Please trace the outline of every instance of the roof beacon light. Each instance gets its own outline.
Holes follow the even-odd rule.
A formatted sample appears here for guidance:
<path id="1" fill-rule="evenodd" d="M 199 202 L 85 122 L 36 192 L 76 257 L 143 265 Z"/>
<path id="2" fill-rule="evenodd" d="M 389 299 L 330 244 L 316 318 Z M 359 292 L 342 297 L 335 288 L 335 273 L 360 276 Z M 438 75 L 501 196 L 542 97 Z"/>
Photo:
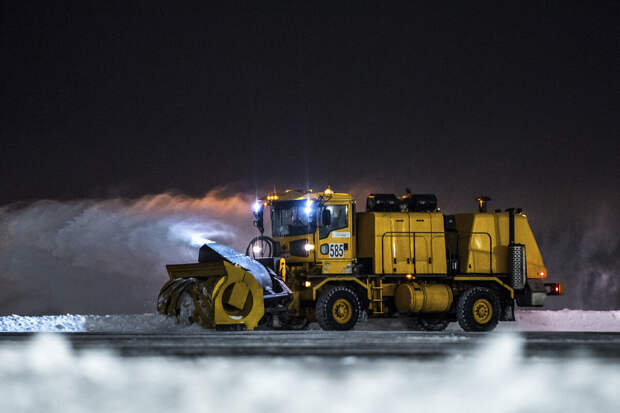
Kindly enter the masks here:
<path id="1" fill-rule="evenodd" d="M 334 193 L 335 192 L 331 189 L 329 185 L 328 186 L 324 191 L 324 194 L 327 195 L 333 195 Z"/>

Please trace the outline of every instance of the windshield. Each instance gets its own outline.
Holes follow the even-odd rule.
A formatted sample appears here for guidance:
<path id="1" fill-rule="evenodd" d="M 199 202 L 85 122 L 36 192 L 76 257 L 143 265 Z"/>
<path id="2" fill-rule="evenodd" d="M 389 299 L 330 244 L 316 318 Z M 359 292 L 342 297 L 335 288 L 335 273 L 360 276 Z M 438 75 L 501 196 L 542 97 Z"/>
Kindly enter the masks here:
<path id="1" fill-rule="evenodd" d="M 309 234 L 314 232 L 316 228 L 314 209 L 308 214 L 304 211 L 306 204 L 305 200 L 293 201 L 279 202 L 272 205 L 271 213 L 272 233 L 273 237 L 282 237 L 287 236 Z"/>

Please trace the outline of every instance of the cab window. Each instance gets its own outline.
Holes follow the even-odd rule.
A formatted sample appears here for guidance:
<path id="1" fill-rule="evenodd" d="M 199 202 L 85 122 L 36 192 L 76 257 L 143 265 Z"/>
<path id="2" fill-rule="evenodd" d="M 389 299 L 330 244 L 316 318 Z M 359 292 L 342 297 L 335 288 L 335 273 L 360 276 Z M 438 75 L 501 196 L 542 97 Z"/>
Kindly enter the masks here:
<path id="1" fill-rule="evenodd" d="M 316 225 L 313 213 L 308 214 L 305 210 L 305 201 L 282 201 L 274 204 L 271 211 L 272 233 L 273 237 L 281 237 L 308 234 L 313 233 L 316 229 Z"/>
<path id="2" fill-rule="evenodd" d="M 328 205 L 323 207 L 319 216 L 319 238 L 322 239 L 328 237 L 329 233 L 332 231 L 348 227 L 348 205 Z M 331 217 L 331 222 L 323 222 L 324 216 L 323 209 L 329 210 Z"/>

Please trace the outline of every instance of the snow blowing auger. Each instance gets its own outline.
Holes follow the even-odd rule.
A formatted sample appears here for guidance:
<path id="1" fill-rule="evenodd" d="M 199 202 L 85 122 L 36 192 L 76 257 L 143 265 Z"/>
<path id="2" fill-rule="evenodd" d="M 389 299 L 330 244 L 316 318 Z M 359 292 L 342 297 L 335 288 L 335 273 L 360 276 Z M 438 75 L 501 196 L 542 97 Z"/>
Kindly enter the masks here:
<path id="1" fill-rule="evenodd" d="M 207 243 L 200 248 L 198 263 L 171 265 L 166 266 L 170 279 L 161 289 L 158 301 L 158 311 L 163 314 L 176 317 L 182 323 L 197 323 L 206 328 L 227 329 L 254 329 L 261 320 L 267 320 L 274 314 L 286 312 L 293 293 L 274 271 L 248 256 L 239 253 L 226 246 L 215 243 Z"/>
<path id="2" fill-rule="evenodd" d="M 158 302 L 158 311 L 186 323 L 197 323 L 207 328 L 252 330 L 259 325 L 275 328 L 299 329 L 316 320 L 324 330 L 348 330 L 367 317 L 403 317 L 412 329 L 440 331 L 456 320 L 465 331 L 490 331 L 501 321 L 514 321 L 514 307 L 542 307 L 547 296 L 562 294 L 561 283 L 545 283 L 547 269 L 525 214 L 517 208 L 487 212 L 488 197 L 478 197 L 478 212 L 449 215 L 440 212 L 435 195 L 406 193 L 402 198 L 391 194 L 369 194 L 365 212 L 356 212 L 356 202 L 349 193 L 334 193 L 329 187 L 322 192 L 296 191 L 274 192 L 253 204 L 254 224 L 261 234 L 251 240 L 244 255 L 220 244 L 208 243 L 200 248 L 198 264 L 166 265 L 170 279 L 162 288 Z M 271 237 L 264 235 L 264 211 L 270 207 Z"/>

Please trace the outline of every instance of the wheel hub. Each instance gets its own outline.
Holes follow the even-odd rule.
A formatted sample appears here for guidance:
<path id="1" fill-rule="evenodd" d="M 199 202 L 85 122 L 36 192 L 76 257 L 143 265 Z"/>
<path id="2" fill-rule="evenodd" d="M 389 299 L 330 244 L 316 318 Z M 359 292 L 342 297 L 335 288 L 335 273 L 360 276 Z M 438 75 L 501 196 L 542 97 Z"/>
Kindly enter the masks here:
<path id="1" fill-rule="evenodd" d="M 482 298 L 475 301 L 472 310 L 475 321 L 479 324 L 484 324 L 488 323 L 491 319 L 493 315 L 493 309 L 491 304 L 489 300 Z"/>
<path id="2" fill-rule="evenodd" d="M 347 300 L 340 298 L 334 302 L 332 309 L 332 315 L 334 320 L 340 324 L 344 324 L 348 322 L 352 317 L 353 309 L 351 303 Z"/>

